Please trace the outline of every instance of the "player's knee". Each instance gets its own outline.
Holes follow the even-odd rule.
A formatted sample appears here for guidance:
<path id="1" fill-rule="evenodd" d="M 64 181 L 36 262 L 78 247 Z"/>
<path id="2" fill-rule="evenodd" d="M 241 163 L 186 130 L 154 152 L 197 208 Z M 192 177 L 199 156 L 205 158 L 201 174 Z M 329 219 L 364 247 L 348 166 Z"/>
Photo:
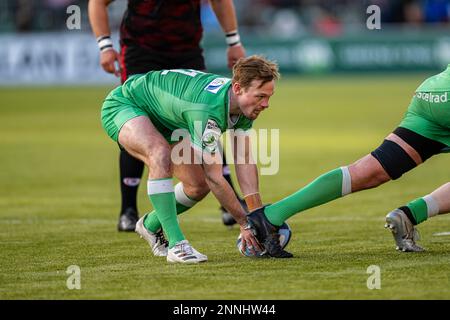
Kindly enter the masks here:
<path id="1" fill-rule="evenodd" d="M 374 169 L 368 177 L 367 182 L 367 188 L 374 188 L 379 186 L 391 180 L 391 177 L 387 174 L 385 170 L 381 168 L 376 168 L 378 169 Z"/>
<path id="2" fill-rule="evenodd" d="M 150 169 L 153 168 L 157 168 L 161 170 L 168 171 L 172 170 L 171 169 L 171 164 L 172 164 L 170 156 L 170 150 L 168 146 L 162 145 L 160 146 L 153 146 L 147 150 L 146 154 L 146 158 Z"/>
<path id="3" fill-rule="evenodd" d="M 198 201 L 202 199 L 209 193 L 210 189 L 206 182 L 204 181 L 199 181 L 194 183 L 184 184 L 184 188 L 186 193 L 190 198 L 195 200 Z"/>
<path id="4" fill-rule="evenodd" d="M 417 166 L 417 164 L 405 150 L 395 142 L 388 140 L 384 140 L 382 144 L 375 150 L 371 154 L 381 165 L 389 177 L 393 180 L 400 178 L 403 174 L 409 171 Z"/>
<path id="5" fill-rule="evenodd" d="M 349 171 L 351 176 L 352 182 L 352 190 L 353 192 L 366 189 L 374 188 L 390 180 L 389 175 L 385 172 L 383 168 L 377 165 L 376 166 L 376 162 L 369 157 L 366 157 L 349 166 Z"/>

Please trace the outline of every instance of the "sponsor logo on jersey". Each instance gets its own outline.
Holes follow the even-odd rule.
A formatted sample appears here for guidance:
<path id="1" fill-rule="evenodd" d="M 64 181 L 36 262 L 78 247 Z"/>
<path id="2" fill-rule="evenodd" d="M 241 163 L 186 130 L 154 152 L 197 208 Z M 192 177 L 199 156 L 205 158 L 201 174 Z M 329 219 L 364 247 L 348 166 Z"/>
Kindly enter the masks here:
<path id="1" fill-rule="evenodd" d="M 210 92 L 214 94 L 216 94 L 224 85 L 230 81 L 230 79 L 228 78 L 216 78 L 208 84 L 205 88 L 205 90 Z"/>
<path id="2" fill-rule="evenodd" d="M 218 149 L 218 145 L 221 134 L 221 130 L 217 124 L 214 120 L 208 119 L 205 129 L 202 136 L 202 144 L 204 149 L 211 153 L 215 153 Z"/>
<path id="3" fill-rule="evenodd" d="M 448 102 L 447 92 L 446 92 L 442 94 L 434 94 L 430 92 L 416 92 L 415 97 L 416 95 L 416 98 L 429 102 L 436 103 L 443 103 Z"/>

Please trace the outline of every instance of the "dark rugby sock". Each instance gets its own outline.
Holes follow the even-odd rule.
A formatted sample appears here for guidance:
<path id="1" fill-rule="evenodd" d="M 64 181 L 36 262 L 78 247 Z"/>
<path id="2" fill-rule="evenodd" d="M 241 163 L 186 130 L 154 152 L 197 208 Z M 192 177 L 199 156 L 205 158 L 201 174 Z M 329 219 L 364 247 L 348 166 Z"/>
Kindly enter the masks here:
<path id="1" fill-rule="evenodd" d="M 121 150 L 119 159 L 120 173 L 120 183 L 122 203 L 121 212 L 122 213 L 128 208 L 132 208 L 137 211 L 137 193 L 144 167 L 144 163 L 128 154 L 125 150 Z"/>

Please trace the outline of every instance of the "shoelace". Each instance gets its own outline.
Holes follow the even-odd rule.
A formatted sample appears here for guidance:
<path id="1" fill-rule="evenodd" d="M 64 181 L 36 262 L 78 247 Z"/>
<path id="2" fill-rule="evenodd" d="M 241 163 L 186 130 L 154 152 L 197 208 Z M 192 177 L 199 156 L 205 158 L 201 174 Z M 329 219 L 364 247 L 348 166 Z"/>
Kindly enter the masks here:
<path id="1" fill-rule="evenodd" d="M 164 234 L 162 230 L 159 230 L 155 235 L 157 242 L 158 244 L 158 242 L 165 247 L 168 247 L 168 242 L 165 238 Z"/>
<path id="2" fill-rule="evenodd" d="M 404 239 L 406 240 L 410 240 L 414 241 L 415 240 L 415 236 L 416 230 L 413 225 L 409 222 L 409 223 L 405 221 L 404 224 L 404 225 L 406 232 Z"/>
<path id="3" fill-rule="evenodd" d="M 421 240 L 420 239 L 420 235 L 418 231 L 415 227 L 411 222 L 406 222 L 405 220 L 404 225 L 404 226 L 406 230 L 406 234 L 404 238 L 402 239 L 407 240 L 409 240 L 415 247 L 415 241 Z"/>
<path id="4" fill-rule="evenodd" d="M 415 242 L 419 240 L 420 240 L 420 235 L 417 229 L 413 227 L 414 228 L 410 231 L 408 231 L 404 239 L 407 240 L 411 241 L 415 246 Z"/>
<path id="5" fill-rule="evenodd" d="M 189 244 L 183 243 L 185 244 L 181 244 L 181 251 L 187 253 L 188 255 L 192 255 L 194 254 L 192 248 Z"/>

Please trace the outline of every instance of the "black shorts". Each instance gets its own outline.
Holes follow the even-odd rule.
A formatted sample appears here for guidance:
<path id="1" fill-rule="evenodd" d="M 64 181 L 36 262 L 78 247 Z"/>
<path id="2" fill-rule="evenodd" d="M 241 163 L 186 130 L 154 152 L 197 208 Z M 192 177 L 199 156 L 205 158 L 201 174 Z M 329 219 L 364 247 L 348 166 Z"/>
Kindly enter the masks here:
<path id="1" fill-rule="evenodd" d="M 121 59 L 120 63 L 122 71 L 121 79 L 122 83 L 131 75 L 136 74 L 140 74 L 155 70 L 172 69 L 187 69 L 204 70 L 206 69 L 201 47 L 200 49 L 188 52 L 176 53 L 167 53 L 157 52 L 141 47 L 133 45 L 121 45 Z"/>

